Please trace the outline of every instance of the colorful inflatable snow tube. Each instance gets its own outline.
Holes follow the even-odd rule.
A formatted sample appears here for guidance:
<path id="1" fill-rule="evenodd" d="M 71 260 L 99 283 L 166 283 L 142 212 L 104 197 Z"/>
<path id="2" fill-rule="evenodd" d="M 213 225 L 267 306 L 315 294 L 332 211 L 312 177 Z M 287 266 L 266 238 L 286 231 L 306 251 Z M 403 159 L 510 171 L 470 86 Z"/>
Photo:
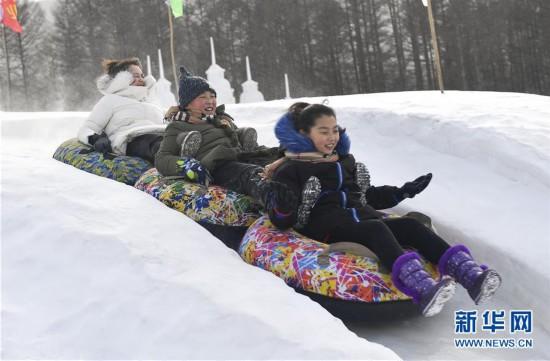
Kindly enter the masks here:
<path id="1" fill-rule="evenodd" d="M 409 297 L 398 291 L 392 282 L 390 274 L 386 271 L 382 271 L 375 256 L 360 256 L 342 251 L 328 252 L 329 245 L 308 238 L 293 230 L 281 231 L 274 227 L 266 216 L 262 216 L 248 229 L 239 248 L 239 253 L 246 262 L 258 266 L 275 274 L 299 292 L 306 294 L 320 303 L 332 313 L 341 318 L 361 319 L 375 319 L 381 317 L 399 317 L 408 314 L 417 314 L 417 308 Z M 437 268 L 429 263 L 429 270 L 437 278 Z M 373 305 L 386 305 L 386 309 L 381 312 L 382 308 L 377 306 L 373 316 Z"/>
<path id="2" fill-rule="evenodd" d="M 192 183 L 179 179 L 173 179 L 169 177 L 162 177 L 154 167 L 143 174 L 140 179 L 136 182 L 135 187 L 155 197 L 168 206 L 179 211 L 199 223 L 237 227 L 248 226 L 260 217 L 260 206 L 249 197 L 218 186 L 205 187 L 196 183 Z"/>
<path id="3" fill-rule="evenodd" d="M 153 166 L 149 163 L 141 158 L 125 156 L 113 156 L 113 159 L 105 159 L 103 154 L 93 151 L 90 146 L 80 142 L 75 138 L 64 142 L 58 147 L 53 156 L 53 158 L 67 164 L 69 164 L 77 168 L 93 174 L 108 178 L 130 185 L 134 185 L 135 183 L 143 173 Z"/>

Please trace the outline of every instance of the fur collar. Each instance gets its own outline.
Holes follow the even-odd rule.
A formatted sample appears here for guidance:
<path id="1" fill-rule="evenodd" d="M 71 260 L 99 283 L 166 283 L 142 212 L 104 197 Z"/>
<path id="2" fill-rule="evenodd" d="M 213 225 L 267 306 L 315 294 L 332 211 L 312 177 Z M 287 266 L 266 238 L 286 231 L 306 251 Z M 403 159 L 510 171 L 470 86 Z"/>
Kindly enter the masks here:
<path id="1" fill-rule="evenodd" d="M 97 87 L 100 92 L 105 95 L 112 94 L 133 98 L 139 101 L 142 101 L 149 97 L 151 91 L 156 82 L 152 76 L 145 77 L 145 86 L 131 86 L 130 83 L 132 82 L 133 78 L 132 74 L 127 71 L 121 71 L 112 78 L 107 74 L 100 76 L 97 80 Z"/>
<path id="2" fill-rule="evenodd" d="M 292 119 L 290 113 L 285 113 L 278 121 L 275 127 L 275 134 L 281 145 L 289 151 L 293 153 L 317 152 L 311 140 L 294 129 Z M 339 155 L 345 155 L 349 154 L 351 142 L 348 136 L 345 132 L 341 132 L 339 141 L 336 147 L 336 150 Z"/>

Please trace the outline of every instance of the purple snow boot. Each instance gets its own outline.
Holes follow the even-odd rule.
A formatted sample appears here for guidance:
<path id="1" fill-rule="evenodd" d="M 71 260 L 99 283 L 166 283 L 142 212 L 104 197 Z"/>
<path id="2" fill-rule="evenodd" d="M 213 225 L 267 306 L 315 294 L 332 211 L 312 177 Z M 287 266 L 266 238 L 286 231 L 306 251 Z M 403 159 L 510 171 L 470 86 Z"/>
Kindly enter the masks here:
<path id="1" fill-rule="evenodd" d="M 419 304 L 423 315 L 427 317 L 433 316 L 439 313 L 446 302 L 450 300 L 454 293 L 456 285 L 454 281 L 449 277 L 445 277 L 439 281 L 434 280 L 428 272 L 424 268 L 419 256 L 416 252 L 411 252 L 401 255 L 394 263 L 392 269 L 392 280 L 394 284 L 400 291 L 413 298 L 414 302 Z"/>
<path id="2" fill-rule="evenodd" d="M 495 270 L 489 269 L 483 265 L 479 265 L 474 261 L 468 248 L 463 245 L 455 245 L 447 250 L 440 259 L 438 267 L 441 274 L 451 276 L 465 288 L 476 305 L 488 301 L 494 294 L 501 284 L 501 276 Z"/>

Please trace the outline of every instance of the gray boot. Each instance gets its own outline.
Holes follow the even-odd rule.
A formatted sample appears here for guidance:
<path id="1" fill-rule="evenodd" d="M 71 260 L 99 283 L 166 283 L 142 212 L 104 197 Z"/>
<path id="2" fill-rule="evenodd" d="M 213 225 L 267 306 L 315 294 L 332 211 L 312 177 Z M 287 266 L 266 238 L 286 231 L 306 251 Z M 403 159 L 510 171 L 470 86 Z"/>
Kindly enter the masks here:
<path id="1" fill-rule="evenodd" d="M 298 209 L 297 221 L 296 228 L 302 228 L 308 223 L 309 217 L 311 210 L 317 201 L 320 195 L 321 191 L 321 184 L 318 178 L 312 175 L 306 182 L 303 187 L 302 193 L 302 197 L 300 205 Z"/>
<path id="2" fill-rule="evenodd" d="M 355 173 L 354 177 L 355 183 L 359 186 L 360 190 L 360 201 L 363 206 L 367 205 L 366 196 L 366 192 L 370 185 L 370 174 L 365 164 L 360 162 L 356 162 Z"/>
<path id="3" fill-rule="evenodd" d="M 189 132 L 183 132 L 178 135 L 176 139 L 177 144 L 181 144 L 181 148 L 180 155 L 182 157 L 187 157 L 194 158 L 200 148 L 202 141 L 202 137 L 199 131 L 191 131 Z"/>
<path id="4" fill-rule="evenodd" d="M 257 131 L 253 128 L 247 127 L 242 128 L 238 128 L 236 132 L 237 132 L 238 138 L 243 150 L 247 152 L 252 151 L 258 147 L 257 140 Z"/>

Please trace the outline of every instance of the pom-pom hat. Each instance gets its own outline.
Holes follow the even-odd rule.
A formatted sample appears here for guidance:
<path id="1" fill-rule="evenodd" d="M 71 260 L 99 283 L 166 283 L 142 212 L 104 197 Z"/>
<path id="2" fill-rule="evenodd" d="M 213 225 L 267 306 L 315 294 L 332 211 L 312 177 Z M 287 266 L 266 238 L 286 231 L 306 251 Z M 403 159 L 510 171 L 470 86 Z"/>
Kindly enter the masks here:
<path id="1" fill-rule="evenodd" d="M 180 67 L 179 90 L 179 106 L 182 111 L 197 97 L 201 94 L 206 91 L 210 91 L 216 95 L 216 92 L 204 78 L 198 76 L 194 76 L 183 66 Z"/>

